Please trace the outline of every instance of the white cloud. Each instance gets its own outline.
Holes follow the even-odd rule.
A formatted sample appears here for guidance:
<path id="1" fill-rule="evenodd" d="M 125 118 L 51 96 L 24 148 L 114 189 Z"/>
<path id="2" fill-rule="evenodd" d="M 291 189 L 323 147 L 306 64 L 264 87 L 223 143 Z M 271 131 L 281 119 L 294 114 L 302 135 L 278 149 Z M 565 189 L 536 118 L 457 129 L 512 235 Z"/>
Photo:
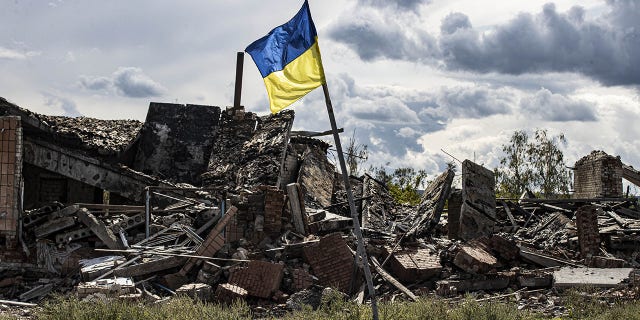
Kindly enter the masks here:
<path id="1" fill-rule="evenodd" d="M 0 46 L 0 59 L 15 60 L 26 60 L 26 59 L 40 55 L 42 53 L 35 51 L 24 51 L 24 52 L 7 48 L 3 47 Z"/>
<path id="2" fill-rule="evenodd" d="M 110 77 L 96 76 L 79 76 L 79 82 L 80 86 L 86 89 L 113 93 L 129 97 L 137 98 L 141 98 L 158 96 L 162 96 L 166 91 L 164 87 L 143 73 L 142 69 L 134 67 L 120 67 Z"/>

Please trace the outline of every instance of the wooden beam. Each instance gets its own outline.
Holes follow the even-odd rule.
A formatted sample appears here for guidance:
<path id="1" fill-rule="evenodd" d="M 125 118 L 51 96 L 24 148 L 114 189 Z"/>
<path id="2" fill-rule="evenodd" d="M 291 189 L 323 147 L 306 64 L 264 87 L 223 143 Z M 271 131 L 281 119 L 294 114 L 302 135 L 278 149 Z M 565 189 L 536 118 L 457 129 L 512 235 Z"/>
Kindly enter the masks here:
<path id="1" fill-rule="evenodd" d="M 405 294 L 414 301 L 418 301 L 418 297 L 414 294 L 407 288 L 389 274 L 382 268 L 380 264 L 376 259 L 375 257 L 371 257 L 371 260 L 375 269 L 382 277 L 384 279 Z"/>

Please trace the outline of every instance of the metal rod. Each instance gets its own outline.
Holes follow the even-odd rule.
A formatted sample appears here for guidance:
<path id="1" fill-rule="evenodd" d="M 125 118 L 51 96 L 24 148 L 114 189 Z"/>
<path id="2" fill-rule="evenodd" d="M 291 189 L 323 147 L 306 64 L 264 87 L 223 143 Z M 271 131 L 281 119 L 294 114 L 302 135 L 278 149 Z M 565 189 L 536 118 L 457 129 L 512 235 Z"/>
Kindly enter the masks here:
<path id="1" fill-rule="evenodd" d="M 243 75 L 243 70 L 244 52 L 237 52 L 236 74 L 235 83 L 234 103 L 233 107 L 239 107 L 241 104 L 242 79 Z"/>
<path id="2" fill-rule="evenodd" d="M 348 200 L 355 233 L 357 240 L 357 251 L 362 261 L 369 294 L 371 298 L 371 305 L 374 320 L 378 320 L 378 313 L 375 289 L 373 285 L 372 277 L 366 252 L 357 212 L 348 174 L 337 127 L 332 105 L 327 85 L 326 82 L 322 84 L 326 105 L 333 134 L 338 157 L 341 169 Z"/>
<path id="3" fill-rule="evenodd" d="M 150 218 L 151 220 L 150 213 L 151 210 L 150 205 L 150 190 L 148 186 L 146 189 L 145 187 L 145 239 L 148 239 L 150 236 Z"/>

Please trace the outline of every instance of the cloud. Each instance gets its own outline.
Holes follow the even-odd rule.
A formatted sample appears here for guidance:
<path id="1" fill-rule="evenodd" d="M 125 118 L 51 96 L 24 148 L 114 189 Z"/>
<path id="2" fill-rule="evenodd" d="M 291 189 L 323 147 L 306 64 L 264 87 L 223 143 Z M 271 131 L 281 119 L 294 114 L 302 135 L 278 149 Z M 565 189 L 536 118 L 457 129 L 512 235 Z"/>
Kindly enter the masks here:
<path id="1" fill-rule="evenodd" d="M 640 85 L 640 5 L 635 1 L 608 1 L 611 12 L 591 21 L 585 20 L 584 8 L 574 7 L 566 13 L 557 12 L 554 4 L 549 3 L 544 6 L 541 12 L 535 15 L 523 13 L 505 24 L 496 26 L 489 31 L 483 32 L 472 28 L 470 24 L 455 28 L 456 22 L 465 21 L 459 14 L 451 15 L 444 20 L 442 26 L 443 31 L 439 43 L 447 67 L 451 69 L 514 74 L 554 72 L 577 72 L 588 76 L 606 85 Z"/>
<path id="2" fill-rule="evenodd" d="M 568 121 L 597 121 L 594 103 L 583 100 L 574 100 L 562 95 L 553 93 L 547 89 L 543 88 L 532 95 L 523 98 L 520 103 L 521 108 L 527 113 L 527 117 L 534 117 L 541 120 L 561 122 Z"/>
<path id="3" fill-rule="evenodd" d="M 362 60 L 369 61 L 379 59 L 389 59 L 419 61 L 427 62 L 436 49 L 436 40 L 425 31 L 414 27 L 406 23 L 406 15 L 396 14 L 384 8 L 360 7 L 356 11 L 343 13 L 343 18 L 337 19 L 335 23 L 329 27 L 328 36 L 336 41 L 344 43 L 356 52 Z"/>
<path id="4" fill-rule="evenodd" d="M 60 109 L 62 111 L 62 115 L 70 117 L 78 117 L 83 115 L 78 109 L 76 104 L 72 100 L 49 93 L 42 93 L 45 99 L 44 104 L 48 106 L 56 109 Z"/>
<path id="5" fill-rule="evenodd" d="M 101 91 L 112 93 L 128 97 L 139 98 L 158 96 L 162 96 L 166 91 L 164 87 L 143 73 L 142 69 L 134 67 L 119 67 L 110 77 L 90 76 L 79 76 L 79 85 L 83 88 L 88 90 Z"/>
<path id="6" fill-rule="evenodd" d="M 444 87 L 436 94 L 435 103 L 431 108 L 422 108 L 421 113 L 422 116 L 428 116 L 443 121 L 447 121 L 453 118 L 483 118 L 498 114 L 510 114 L 512 106 L 515 102 L 514 97 L 516 94 L 513 89 L 503 88 L 495 89 L 485 85 L 477 85 L 473 87 Z"/>
<path id="7" fill-rule="evenodd" d="M 384 0 L 360 0 L 359 3 L 365 5 L 373 7 L 386 8 L 391 8 L 396 10 L 413 11 L 417 11 L 421 5 L 430 3 L 430 0 L 396 0 L 392 1 Z"/>
<path id="8" fill-rule="evenodd" d="M 34 51 L 27 51 L 23 52 L 3 47 L 0 46 L 0 59 L 15 60 L 25 60 L 32 57 L 40 55 L 40 52 Z"/>
<path id="9" fill-rule="evenodd" d="M 475 28 L 466 14 L 457 12 L 447 15 L 441 23 L 439 39 L 412 23 L 412 28 L 407 27 L 406 19 L 421 20 L 419 12 L 415 11 L 410 15 L 382 5 L 370 6 L 378 1 L 369 0 L 359 7 L 347 12 L 348 19 L 339 19 L 329 27 L 329 34 L 332 39 L 345 45 L 354 51 L 365 61 L 391 59 L 441 66 L 450 71 L 470 71 L 476 73 L 496 73 L 513 75 L 530 74 L 542 74 L 551 72 L 580 73 L 608 86 L 621 85 L 640 85 L 640 2 L 632 0 L 607 0 L 608 11 L 596 17 L 588 18 L 583 7 L 575 6 L 565 12 L 558 12 L 553 3 L 546 3 L 537 14 L 521 13 L 509 21 L 489 27 Z"/>

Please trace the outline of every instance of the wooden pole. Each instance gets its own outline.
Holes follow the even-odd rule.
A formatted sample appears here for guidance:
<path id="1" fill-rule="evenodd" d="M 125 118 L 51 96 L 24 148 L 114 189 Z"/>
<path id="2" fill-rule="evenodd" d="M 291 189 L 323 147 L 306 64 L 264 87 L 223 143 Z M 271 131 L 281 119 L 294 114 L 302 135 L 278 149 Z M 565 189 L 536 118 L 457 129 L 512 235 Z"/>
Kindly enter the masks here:
<path id="1" fill-rule="evenodd" d="M 242 79 L 243 75 L 244 52 L 237 52 L 236 75 L 235 81 L 234 104 L 233 103 L 234 108 L 240 107 L 241 103 Z"/>
<path id="2" fill-rule="evenodd" d="M 363 238 L 352 192 L 349 178 L 344 157 L 331 101 L 326 81 L 323 85 L 323 90 L 325 97 L 325 101 L 334 138 L 336 150 L 340 165 L 348 200 L 355 233 L 357 240 L 357 250 L 356 261 L 359 255 L 362 262 L 369 294 L 371 298 L 371 305 L 374 320 L 378 320 L 378 313 L 375 290 L 373 285 L 373 281 L 365 248 Z"/>

